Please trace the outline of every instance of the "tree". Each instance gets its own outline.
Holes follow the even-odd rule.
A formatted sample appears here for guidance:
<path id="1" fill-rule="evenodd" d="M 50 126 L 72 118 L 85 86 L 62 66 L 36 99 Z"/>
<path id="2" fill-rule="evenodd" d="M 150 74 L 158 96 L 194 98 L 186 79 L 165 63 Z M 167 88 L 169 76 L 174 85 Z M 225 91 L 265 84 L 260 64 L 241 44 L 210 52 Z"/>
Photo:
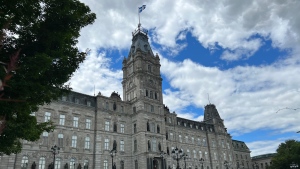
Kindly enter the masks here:
<path id="1" fill-rule="evenodd" d="M 76 47 L 77 39 L 80 35 L 80 29 L 89 24 L 94 22 L 96 15 L 90 11 L 89 7 L 77 0 L 0 0 L 0 39 L 2 42 L 0 52 L 0 60 L 4 69 L 0 68 L 0 79 L 5 80 L 5 86 L 0 84 L 0 129 L 3 128 L 0 132 L 0 153 L 8 154 L 21 152 L 21 140 L 35 141 L 39 139 L 42 132 L 45 131 L 49 132 L 54 129 L 53 122 L 37 123 L 36 117 L 31 115 L 33 112 L 37 111 L 39 106 L 48 103 L 56 99 L 70 90 L 69 85 L 64 85 L 70 78 L 73 72 L 78 68 L 80 63 L 85 59 L 86 53 L 81 51 Z M 14 69 L 7 73 L 8 65 L 16 64 Z M 14 64 L 11 58 L 16 58 Z M 7 77 L 9 72 L 9 79 Z"/>
<path id="2" fill-rule="evenodd" d="M 272 169 L 283 169 L 290 168 L 290 164 L 294 163 L 300 165 L 300 142 L 295 140 L 288 140 L 284 142 L 286 143 L 281 143 L 278 148 L 277 150 L 277 154 L 272 158 L 272 165 L 269 167 Z"/>

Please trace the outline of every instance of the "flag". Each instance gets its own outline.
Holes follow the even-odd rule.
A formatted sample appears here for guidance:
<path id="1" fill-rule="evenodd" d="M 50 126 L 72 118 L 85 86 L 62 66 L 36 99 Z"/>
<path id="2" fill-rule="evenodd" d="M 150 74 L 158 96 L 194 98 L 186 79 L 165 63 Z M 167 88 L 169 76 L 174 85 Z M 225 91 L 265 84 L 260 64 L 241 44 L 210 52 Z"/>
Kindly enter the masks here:
<path id="1" fill-rule="evenodd" d="M 138 8 L 139 13 L 141 13 L 146 7 L 146 5 L 142 5 L 142 6 Z"/>

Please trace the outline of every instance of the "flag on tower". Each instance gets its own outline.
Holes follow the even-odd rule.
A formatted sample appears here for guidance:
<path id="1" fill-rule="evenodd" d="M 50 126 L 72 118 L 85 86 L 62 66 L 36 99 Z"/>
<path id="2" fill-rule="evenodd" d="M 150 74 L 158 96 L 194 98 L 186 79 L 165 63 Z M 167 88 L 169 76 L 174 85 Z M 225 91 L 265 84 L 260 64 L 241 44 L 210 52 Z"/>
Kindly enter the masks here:
<path id="1" fill-rule="evenodd" d="M 141 13 L 146 7 L 146 5 L 142 5 L 142 6 L 138 8 L 139 13 Z"/>

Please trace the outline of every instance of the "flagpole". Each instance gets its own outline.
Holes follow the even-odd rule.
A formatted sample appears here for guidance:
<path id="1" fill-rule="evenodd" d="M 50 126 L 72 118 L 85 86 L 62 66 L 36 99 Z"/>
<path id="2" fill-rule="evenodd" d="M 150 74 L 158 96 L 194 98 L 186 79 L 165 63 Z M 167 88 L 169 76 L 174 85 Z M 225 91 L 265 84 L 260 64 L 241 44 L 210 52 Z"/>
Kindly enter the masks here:
<path id="1" fill-rule="evenodd" d="M 140 13 L 138 9 L 139 21 L 138 27 L 140 30 Z"/>

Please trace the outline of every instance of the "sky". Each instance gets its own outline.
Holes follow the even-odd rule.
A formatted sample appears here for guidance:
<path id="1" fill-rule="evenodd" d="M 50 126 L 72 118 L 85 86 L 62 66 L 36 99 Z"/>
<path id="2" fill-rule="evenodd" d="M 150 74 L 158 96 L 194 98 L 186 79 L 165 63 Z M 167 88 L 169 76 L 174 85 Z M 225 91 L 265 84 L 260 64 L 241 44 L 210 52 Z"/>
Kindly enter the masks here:
<path id="1" fill-rule="evenodd" d="M 146 8 L 140 13 L 140 21 L 143 27 L 149 30 L 149 41 L 154 53 L 158 53 L 161 63 L 161 73 L 163 80 L 163 103 L 180 117 L 198 121 L 203 121 L 203 107 L 210 103 L 215 104 L 221 117 L 233 139 L 244 141 L 251 150 L 251 156 L 275 152 L 279 144 L 289 139 L 300 140 L 300 123 L 300 29 L 300 0 L 253 0 L 249 1 L 233 0 L 147 0 L 143 1 L 135 0 L 81 0 L 98 16 L 94 23 L 82 29 L 78 44 L 78 48 L 83 51 L 90 50 L 89 55 L 69 81 L 74 91 L 92 95 L 99 92 L 108 97 L 114 90 L 122 95 L 122 64 L 123 58 L 128 56 L 132 38 L 132 32 L 136 29 L 139 22 L 138 7 L 146 4 Z"/>

